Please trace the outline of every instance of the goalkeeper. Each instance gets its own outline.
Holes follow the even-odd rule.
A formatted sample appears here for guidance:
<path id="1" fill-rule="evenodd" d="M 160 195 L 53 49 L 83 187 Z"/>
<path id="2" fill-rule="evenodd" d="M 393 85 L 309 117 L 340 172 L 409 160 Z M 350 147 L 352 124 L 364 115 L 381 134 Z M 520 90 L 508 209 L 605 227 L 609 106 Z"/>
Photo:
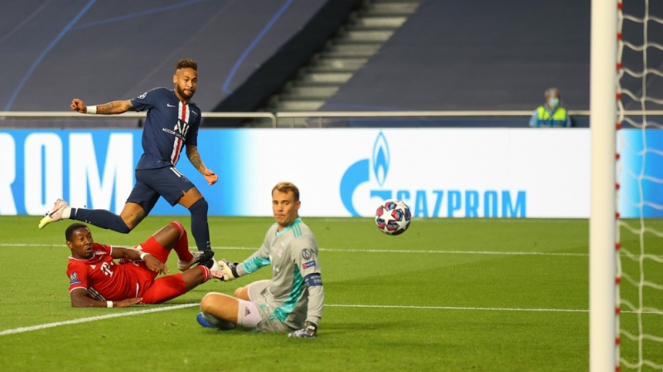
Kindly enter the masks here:
<path id="1" fill-rule="evenodd" d="M 290 331 L 289 336 L 302 338 L 315 337 L 322 314 L 324 298 L 317 244 L 314 235 L 297 213 L 300 206 L 298 187 L 288 182 L 280 182 L 272 190 L 272 201 L 273 213 L 276 223 L 267 231 L 262 247 L 241 263 L 232 264 L 224 260 L 218 262 L 223 272 L 223 280 L 229 281 L 254 272 L 266 265 L 271 265 L 273 276 L 272 280 L 261 280 L 237 289 L 233 296 L 215 292 L 208 293 L 201 301 L 201 312 L 197 317 L 198 323 L 205 327 L 227 330 L 234 328 L 238 325 L 246 329 L 275 332 Z"/>

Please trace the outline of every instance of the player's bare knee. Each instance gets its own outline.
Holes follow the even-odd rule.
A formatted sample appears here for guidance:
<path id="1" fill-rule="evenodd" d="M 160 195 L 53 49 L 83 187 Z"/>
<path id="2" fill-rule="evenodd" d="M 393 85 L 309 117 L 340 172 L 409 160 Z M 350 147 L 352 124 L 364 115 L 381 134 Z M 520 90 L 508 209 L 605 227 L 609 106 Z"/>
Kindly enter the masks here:
<path id="1" fill-rule="evenodd" d="M 218 297 L 219 293 L 214 292 L 210 292 L 205 295 L 201 301 L 200 306 L 202 311 L 206 313 L 212 313 L 215 307 L 216 307 L 215 303 L 215 299 Z"/>
<path id="2" fill-rule="evenodd" d="M 241 287 L 237 288 L 234 292 L 234 297 L 236 297 L 241 298 L 242 292 L 243 291 L 245 287 Z"/>

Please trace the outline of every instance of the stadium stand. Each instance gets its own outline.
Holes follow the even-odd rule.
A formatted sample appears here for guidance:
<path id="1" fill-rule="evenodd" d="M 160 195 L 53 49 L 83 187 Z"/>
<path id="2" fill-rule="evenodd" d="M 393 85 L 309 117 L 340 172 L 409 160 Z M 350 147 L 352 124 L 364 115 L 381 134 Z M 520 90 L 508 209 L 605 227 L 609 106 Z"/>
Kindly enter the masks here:
<path id="1" fill-rule="evenodd" d="M 4 86 L 0 94 L 0 111 L 67 111 L 70 100 L 75 97 L 96 103 L 135 97 L 149 88 L 160 86 L 170 87 L 170 79 L 176 60 L 183 57 L 195 58 L 199 63 L 200 83 L 194 101 L 205 111 L 224 109 L 237 111 L 251 109 L 289 76 L 316 49 L 347 15 L 358 0 L 288 0 L 276 1 L 248 0 L 144 0 L 140 1 L 122 0 L 107 2 L 89 0 L 45 1 L 32 0 L 4 4 L 0 17 L 0 64 L 4 67 L 0 73 Z M 232 98 L 233 104 L 223 103 Z M 287 44 L 294 39 L 297 45 Z"/>
<path id="2" fill-rule="evenodd" d="M 587 109 L 589 105 L 589 1 L 563 0 L 552 2 L 534 2 L 529 0 L 481 1 L 425 0 L 419 7 L 371 59 L 321 107 L 320 111 L 381 110 L 532 110 L 541 104 L 544 90 L 550 86 L 559 87 L 563 93 L 563 102 L 568 109 Z"/>
<path id="3" fill-rule="evenodd" d="M 194 101 L 205 111 L 359 111 L 463 110 L 467 111 L 532 110 L 542 103 L 544 89 L 553 85 L 561 89 L 564 106 L 571 111 L 589 109 L 589 1 L 566 0 L 540 3 L 527 0 L 507 0 L 502 2 L 435 0 L 283 0 L 266 2 L 259 0 L 156 0 L 103 2 L 96 0 L 31 0 L 4 4 L 0 17 L 0 63 L 6 67 L 0 74 L 6 87 L 0 93 L 0 111 L 64 111 L 74 96 L 95 103 L 134 97 L 151 87 L 168 86 L 175 59 L 186 56 L 199 60 L 201 81 Z M 527 126 L 527 120 L 514 121 L 491 117 L 390 120 L 349 119 L 330 125 L 355 126 Z M 660 65 L 663 53 L 650 47 L 648 66 Z M 237 126 L 240 121 L 207 119 L 205 126 Z M 642 30 L 631 27 L 624 30 L 636 44 L 642 41 Z M 623 59 L 637 70 L 639 54 L 626 51 Z M 640 109 L 639 101 L 624 97 L 625 109 Z M 574 127 L 588 127 L 588 117 L 574 116 Z M 637 94 L 641 80 L 622 82 Z M 661 90 L 663 84 L 648 84 L 648 91 Z M 663 31 L 658 24 L 652 24 L 650 33 Z M 661 106 L 649 101 L 648 107 L 657 109 Z M 653 74 L 648 80 L 662 80 Z M 110 119 L 106 126 L 118 125 Z M 639 15 L 639 8 L 629 13 Z"/>

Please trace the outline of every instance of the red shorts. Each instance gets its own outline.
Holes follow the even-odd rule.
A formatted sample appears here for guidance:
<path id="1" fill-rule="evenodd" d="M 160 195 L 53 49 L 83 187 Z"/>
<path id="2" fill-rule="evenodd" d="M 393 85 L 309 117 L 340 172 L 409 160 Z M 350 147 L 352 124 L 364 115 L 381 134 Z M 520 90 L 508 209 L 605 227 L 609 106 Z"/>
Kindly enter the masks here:
<path id="1" fill-rule="evenodd" d="M 187 292 L 186 286 L 180 273 L 173 275 L 164 276 L 156 279 L 158 273 L 148 269 L 144 261 L 133 263 L 124 263 L 126 269 L 135 277 L 137 286 L 135 297 L 142 297 L 142 303 L 147 304 L 154 304 L 164 302 Z M 151 237 L 141 245 L 144 252 L 149 253 L 163 263 L 165 263 L 170 252 L 159 244 L 153 237 Z"/>

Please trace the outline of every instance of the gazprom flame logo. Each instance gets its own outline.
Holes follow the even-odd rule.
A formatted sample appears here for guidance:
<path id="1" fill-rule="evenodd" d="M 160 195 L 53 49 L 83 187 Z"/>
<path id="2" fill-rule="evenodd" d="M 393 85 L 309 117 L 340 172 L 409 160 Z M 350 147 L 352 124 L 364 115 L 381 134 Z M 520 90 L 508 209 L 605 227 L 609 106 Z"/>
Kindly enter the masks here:
<path id="1" fill-rule="evenodd" d="M 341 200 L 346 208 L 354 218 L 361 215 L 355 209 L 352 201 L 354 192 L 357 187 L 363 183 L 368 182 L 370 178 L 370 170 L 369 159 L 362 159 L 351 165 L 344 174 L 341 180 L 340 189 Z M 376 179 L 380 186 L 383 186 L 389 172 L 390 160 L 390 153 L 388 144 L 386 138 L 381 131 L 375 141 L 372 154 L 372 169 Z"/>
<path id="2" fill-rule="evenodd" d="M 384 135 L 382 132 L 380 132 L 375 142 L 373 149 L 373 168 L 374 174 L 380 186 L 383 186 L 386 179 L 389 168 L 390 155 L 389 150 L 388 144 Z"/>

